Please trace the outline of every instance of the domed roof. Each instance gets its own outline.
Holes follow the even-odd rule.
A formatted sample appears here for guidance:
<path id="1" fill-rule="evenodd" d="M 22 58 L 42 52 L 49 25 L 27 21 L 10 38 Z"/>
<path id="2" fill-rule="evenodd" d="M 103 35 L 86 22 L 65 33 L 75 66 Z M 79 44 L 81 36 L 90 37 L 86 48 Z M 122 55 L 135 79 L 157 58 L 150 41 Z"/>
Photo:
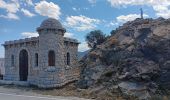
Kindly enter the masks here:
<path id="1" fill-rule="evenodd" d="M 63 28 L 61 23 L 57 20 L 53 18 L 49 18 L 45 20 L 41 23 L 40 27 L 37 28 L 37 30 L 46 29 L 59 29 L 64 31 L 65 32 L 66 31 L 65 28 Z"/>

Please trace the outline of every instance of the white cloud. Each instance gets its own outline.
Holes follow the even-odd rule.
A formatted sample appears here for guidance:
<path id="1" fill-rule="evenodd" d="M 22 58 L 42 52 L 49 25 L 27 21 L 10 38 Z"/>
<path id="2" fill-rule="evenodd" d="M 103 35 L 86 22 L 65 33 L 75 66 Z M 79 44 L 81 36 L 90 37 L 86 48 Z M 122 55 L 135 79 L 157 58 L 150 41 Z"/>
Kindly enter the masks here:
<path id="1" fill-rule="evenodd" d="M 96 28 L 96 25 L 100 23 L 100 20 L 91 18 L 85 16 L 79 15 L 81 16 L 70 16 L 66 18 L 66 26 L 69 27 L 74 28 L 78 31 L 82 31 L 94 29 Z"/>
<path id="2" fill-rule="evenodd" d="M 34 5 L 32 1 L 33 0 L 26 0 L 26 3 L 29 5 Z"/>
<path id="3" fill-rule="evenodd" d="M 4 2 L 6 1 L 0 0 L 0 8 L 4 9 L 9 13 L 17 13 L 15 12 L 19 11 L 20 6 L 18 2 L 17 1 L 13 1 L 9 3 Z"/>
<path id="4" fill-rule="evenodd" d="M 58 5 L 53 3 L 54 2 L 41 1 L 38 3 L 36 3 L 35 10 L 37 13 L 43 16 L 47 16 L 52 18 L 59 19 L 60 14 L 61 16 L 60 7 Z"/>
<path id="5" fill-rule="evenodd" d="M 157 12 L 156 15 L 159 16 L 166 18 L 170 18 L 170 11 L 167 6 L 155 5 L 157 6 L 153 6 L 153 9 Z"/>
<path id="6" fill-rule="evenodd" d="M 90 8 L 84 7 L 86 8 L 80 8 L 72 7 L 73 10 L 76 11 L 88 10 Z"/>
<path id="7" fill-rule="evenodd" d="M 23 14 L 27 16 L 29 17 L 32 17 L 36 15 L 32 13 L 26 9 L 23 9 L 22 7 L 21 12 L 25 13 Z"/>
<path id="8" fill-rule="evenodd" d="M 170 1 L 168 0 L 118 0 L 120 1 L 114 0 L 106 0 L 112 5 L 110 6 L 116 7 L 120 6 L 135 5 L 149 5 L 150 6 L 161 5 L 165 6 L 170 5 Z"/>
<path id="9" fill-rule="evenodd" d="M 8 19 L 19 20 L 20 19 L 16 14 L 12 13 L 7 13 L 7 15 L 0 15 L 0 17 Z"/>
<path id="10" fill-rule="evenodd" d="M 89 48 L 87 43 L 85 42 L 81 42 L 83 43 L 79 44 L 78 49 L 78 51 L 83 52 L 89 50 L 91 48 Z"/>
<path id="11" fill-rule="evenodd" d="M 170 16 L 170 10 L 169 8 L 170 4 L 170 0 L 107 0 L 111 5 L 113 7 L 121 7 L 119 6 L 125 7 L 129 5 L 144 5 L 151 6 L 155 11 L 157 16 L 160 17 L 169 18 Z"/>
<path id="12" fill-rule="evenodd" d="M 118 23 L 124 23 L 128 21 L 132 21 L 136 19 L 136 18 L 140 18 L 141 17 L 140 14 L 130 14 L 128 15 L 123 15 L 119 16 L 116 18 Z M 146 14 L 142 15 L 145 17 L 150 17 Z"/>
<path id="13" fill-rule="evenodd" d="M 40 35 L 36 32 L 25 32 L 21 33 L 22 36 L 26 38 L 35 37 L 39 36 Z"/>
<path id="14" fill-rule="evenodd" d="M 72 38 L 74 35 L 73 33 L 66 32 L 64 35 L 64 37 Z"/>
<path id="15" fill-rule="evenodd" d="M 119 24 L 119 23 L 113 20 L 114 21 L 110 21 L 110 23 L 105 26 L 107 27 L 118 26 Z"/>
<path id="16" fill-rule="evenodd" d="M 9 2 L 8 3 L 2 0 L 0 0 L 0 8 L 6 10 L 7 14 L 5 15 L 0 15 L 0 17 L 4 18 L 9 19 L 19 20 L 19 18 L 16 14 L 19 10 L 20 6 L 18 0 L 12 0 Z"/>
<path id="17" fill-rule="evenodd" d="M 157 6 L 153 6 L 154 10 L 159 12 L 162 11 L 167 11 L 169 9 L 167 7 L 159 5 L 155 5 Z"/>
<path id="18" fill-rule="evenodd" d="M 136 19 L 136 18 L 140 18 L 141 17 L 140 14 L 130 14 L 126 15 L 121 15 L 117 17 L 116 16 L 116 20 L 109 21 L 111 22 L 107 25 L 105 26 L 110 27 L 115 26 L 116 27 L 122 24 L 127 22 L 128 21 L 132 21 Z M 149 17 L 149 15 L 145 14 L 142 16 L 145 18 Z"/>

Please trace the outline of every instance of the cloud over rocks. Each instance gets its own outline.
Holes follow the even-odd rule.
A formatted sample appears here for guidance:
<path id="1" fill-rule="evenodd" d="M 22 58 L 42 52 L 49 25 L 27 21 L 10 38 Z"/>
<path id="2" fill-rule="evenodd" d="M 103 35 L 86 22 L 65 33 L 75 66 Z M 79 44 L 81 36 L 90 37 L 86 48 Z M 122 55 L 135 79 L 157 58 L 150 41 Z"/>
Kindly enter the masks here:
<path id="1" fill-rule="evenodd" d="M 136 18 L 140 18 L 141 17 L 140 14 L 130 14 L 128 15 L 123 15 L 119 16 L 116 18 L 118 23 L 124 23 L 128 21 L 132 21 L 136 19 Z M 150 17 L 146 14 L 142 15 L 146 18 L 146 17 Z"/>
<path id="2" fill-rule="evenodd" d="M 96 25 L 100 23 L 100 20 L 99 19 L 95 19 L 87 17 L 85 16 L 82 15 L 78 16 L 70 16 L 66 18 L 66 22 L 65 23 L 67 27 L 73 28 L 78 31 L 84 31 L 94 29 L 96 28 Z"/>
<path id="3" fill-rule="evenodd" d="M 110 23 L 106 26 L 109 27 L 115 26 L 116 27 L 120 25 L 129 21 L 132 21 L 136 19 L 136 18 L 140 18 L 142 16 L 139 14 L 130 14 L 126 15 L 121 15 L 115 18 L 117 19 L 115 20 L 110 21 Z M 146 14 L 143 15 L 144 18 L 148 18 L 150 16 Z"/>
<path id="4" fill-rule="evenodd" d="M 113 7 L 125 7 L 129 5 L 144 5 L 151 6 L 156 13 L 156 16 L 160 17 L 169 18 L 170 18 L 170 7 L 169 9 L 170 5 L 170 0 L 107 0 L 111 5 Z"/>
<path id="5" fill-rule="evenodd" d="M 159 16 L 166 18 L 170 18 L 170 11 L 169 6 L 167 7 L 168 6 L 156 5 L 152 7 L 154 8 L 153 9 L 157 12 L 156 15 Z"/>
<path id="6" fill-rule="evenodd" d="M 47 16 L 52 18 L 59 19 L 61 14 L 60 9 L 60 7 L 56 4 L 52 3 L 54 2 L 41 1 L 40 2 L 35 4 L 36 6 L 35 7 L 35 11 L 39 14 L 43 16 Z"/>

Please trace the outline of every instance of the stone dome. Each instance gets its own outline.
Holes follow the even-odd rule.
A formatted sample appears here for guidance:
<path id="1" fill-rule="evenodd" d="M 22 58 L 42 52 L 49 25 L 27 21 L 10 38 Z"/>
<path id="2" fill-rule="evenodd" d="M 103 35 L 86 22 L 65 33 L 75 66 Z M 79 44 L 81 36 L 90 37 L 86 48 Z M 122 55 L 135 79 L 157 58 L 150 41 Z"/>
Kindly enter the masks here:
<path id="1" fill-rule="evenodd" d="M 57 20 L 53 18 L 49 18 L 45 20 L 41 23 L 40 27 L 37 28 L 37 31 L 44 29 L 53 29 L 62 30 L 63 32 L 67 32 L 66 31 L 65 27 L 64 29 L 61 23 Z"/>

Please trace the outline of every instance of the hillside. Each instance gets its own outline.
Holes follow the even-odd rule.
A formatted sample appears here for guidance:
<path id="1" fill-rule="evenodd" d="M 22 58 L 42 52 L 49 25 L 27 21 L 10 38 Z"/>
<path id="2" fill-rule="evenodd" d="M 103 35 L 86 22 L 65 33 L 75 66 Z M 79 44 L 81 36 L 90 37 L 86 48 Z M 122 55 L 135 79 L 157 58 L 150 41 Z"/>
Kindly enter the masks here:
<path id="1" fill-rule="evenodd" d="M 107 100 L 113 100 L 113 95 L 117 94 L 117 96 L 123 96 L 127 100 L 136 98 L 145 100 L 153 98 L 169 98 L 164 96 L 169 92 L 165 91 L 170 89 L 170 29 L 170 19 L 165 19 L 161 18 L 155 19 L 139 19 L 139 18 L 133 21 L 128 22 L 116 29 L 116 33 L 112 36 L 108 37 L 106 41 L 92 50 L 85 56 L 82 59 L 79 63 L 81 68 L 81 74 L 80 79 L 77 84 L 78 87 L 84 89 L 90 89 L 95 96 L 96 96 L 97 100 L 106 100 L 102 98 L 107 94 L 108 97 Z"/>
<path id="2" fill-rule="evenodd" d="M 84 56 L 90 51 L 89 50 L 82 52 L 78 52 L 78 59 L 80 59 Z"/>

